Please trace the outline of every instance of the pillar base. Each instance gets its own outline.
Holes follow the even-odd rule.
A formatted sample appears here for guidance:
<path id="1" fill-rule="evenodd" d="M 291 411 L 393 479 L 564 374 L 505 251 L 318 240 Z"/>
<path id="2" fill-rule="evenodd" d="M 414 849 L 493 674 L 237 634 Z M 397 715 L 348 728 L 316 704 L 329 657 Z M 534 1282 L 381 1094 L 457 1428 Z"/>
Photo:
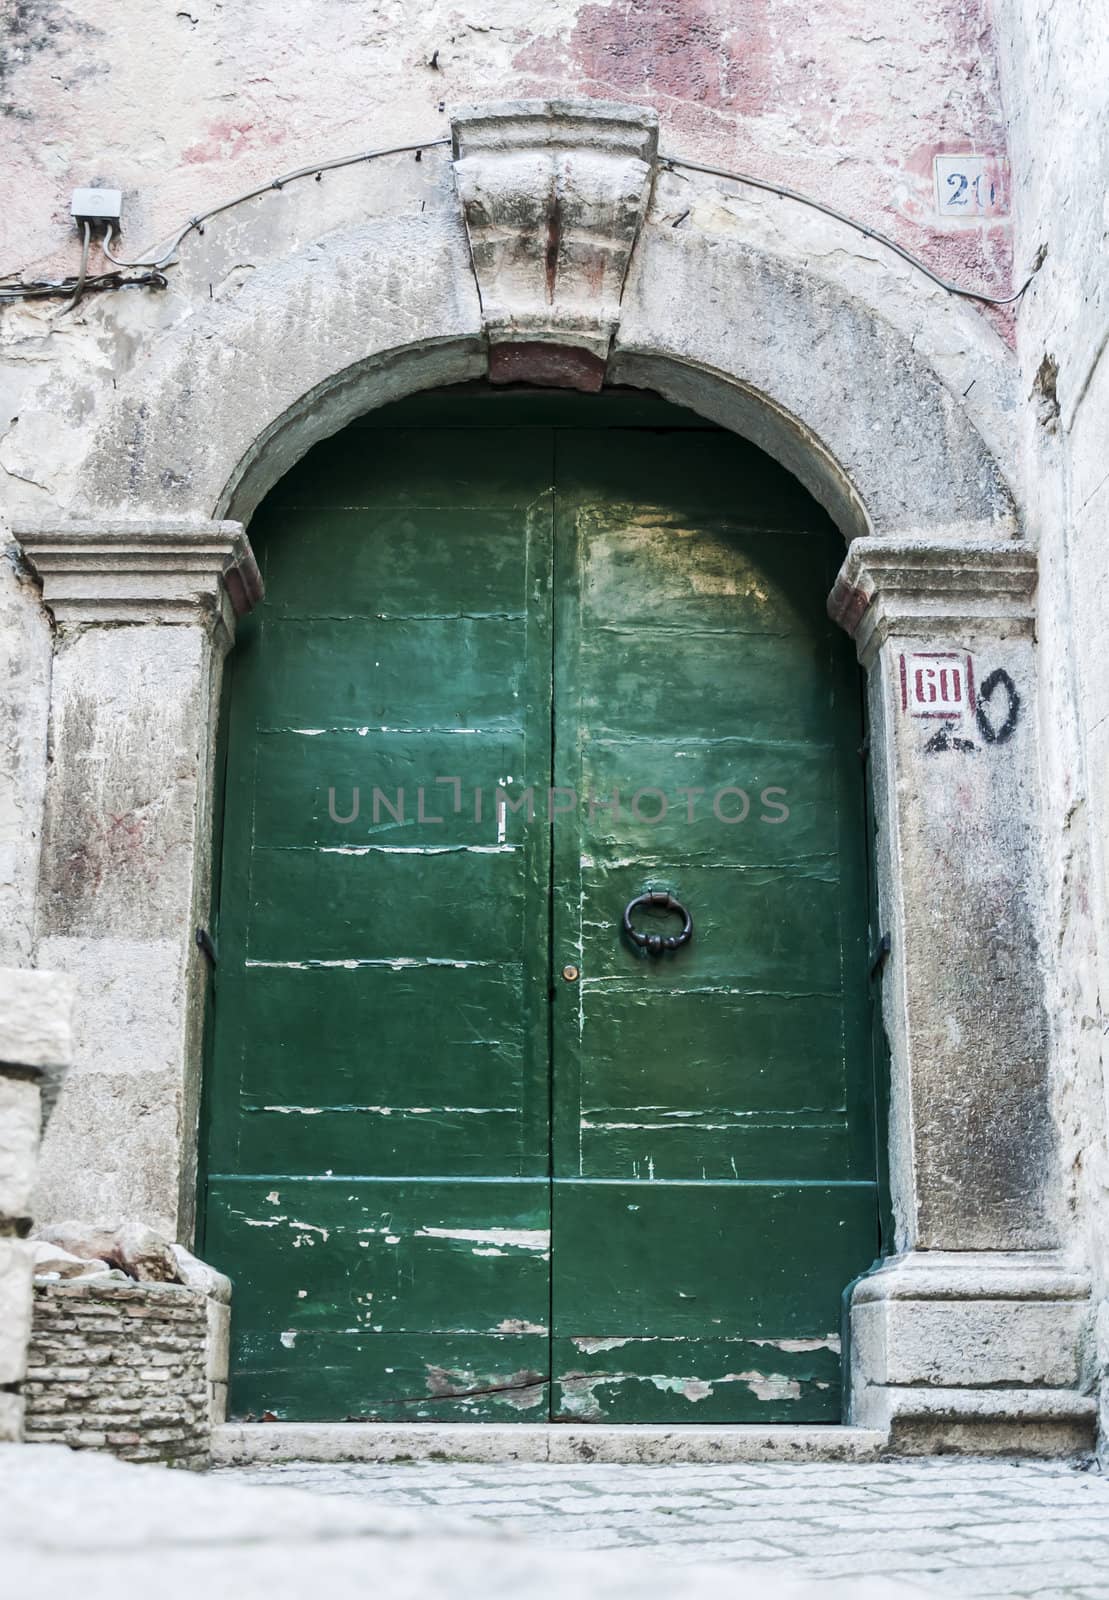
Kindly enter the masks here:
<path id="1" fill-rule="evenodd" d="M 911 1252 L 891 1259 L 855 1285 L 851 1303 L 851 1421 L 857 1426 L 886 1431 L 893 1452 L 1062 1455 L 1084 1453 L 1093 1447 L 1096 1406 L 1087 1389 L 1085 1368 L 1091 1323 L 1089 1278 L 1067 1268 L 1055 1252 Z"/>

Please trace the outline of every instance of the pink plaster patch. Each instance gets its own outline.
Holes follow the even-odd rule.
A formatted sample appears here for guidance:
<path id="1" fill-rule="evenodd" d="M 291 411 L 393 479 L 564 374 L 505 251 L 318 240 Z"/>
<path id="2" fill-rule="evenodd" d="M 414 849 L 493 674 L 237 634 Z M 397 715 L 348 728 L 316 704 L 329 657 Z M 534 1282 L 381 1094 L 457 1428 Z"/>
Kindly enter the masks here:
<path id="1" fill-rule="evenodd" d="M 583 5 L 570 32 L 532 39 L 513 59 L 522 94 L 577 94 L 650 104 L 661 114 L 664 147 L 776 180 L 830 201 L 861 222 L 887 231 L 944 276 L 991 294 L 1011 288 L 1010 228 L 1004 216 L 953 226 L 936 215 L 933 159 L 938 151 L 977 151 L 1005 158 L 1005 136 L 987 0 L 826 0 L 817 9 L 807 0 L 622 0 Z M 1010 332 L 1009 312 L 985 311 L 1004 335 Z"/>
<path id="2" fill-rule="evenodd" d="M 204 137 L 187 147 L 182 154 L 182 161 L 188 164 L 216 163 L 234 159 L 252 150 L 283 143 L 283 134 L 268 130 L 248 121 L 222 120 L 209 124 Z"/>

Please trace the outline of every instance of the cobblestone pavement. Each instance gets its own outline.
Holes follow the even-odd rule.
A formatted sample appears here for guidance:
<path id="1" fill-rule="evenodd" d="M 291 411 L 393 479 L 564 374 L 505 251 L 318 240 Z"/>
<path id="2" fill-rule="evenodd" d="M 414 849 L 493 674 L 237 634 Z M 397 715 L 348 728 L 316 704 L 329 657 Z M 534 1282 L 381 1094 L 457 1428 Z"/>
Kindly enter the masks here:
<path id="1" fill-rule="evenodd" d="M 1109 1477 L 1060 1464 L 933 1460 L 859 1465 L 599 1466 L 421 1464 L 369 1465 L 296 1463 L 223 1469 L 219 1475 L 254 1484 L 278 1484 L 329 1495 L 362 1497 L 383 1506 L 433 1510 L 514 1529 L 523 1536 L 567 1550 L 648 1547 L 670 1563 L 766 1562 L 779 1577 L 844 1578 L 881 1574 L 953 1596 L 1037 1596 L 1109 1600 Z"/>

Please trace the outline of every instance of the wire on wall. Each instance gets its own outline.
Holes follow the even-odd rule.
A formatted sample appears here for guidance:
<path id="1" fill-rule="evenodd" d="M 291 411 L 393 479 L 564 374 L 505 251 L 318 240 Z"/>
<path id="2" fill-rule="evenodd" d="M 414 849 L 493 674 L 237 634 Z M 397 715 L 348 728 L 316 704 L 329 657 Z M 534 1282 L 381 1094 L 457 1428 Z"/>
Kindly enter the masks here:
<path id="1" fill-rule="evenodd" d="M 169 246 L 160 253 L 150 252 L 155 258 L 124 261 L 110 254 L 107 237 L 102 248 L 107 258 L 119 267 L 160 269 L 167 266 L 185 238 L 193 231 L 201 229 L 208 220 L 241 204 L 271 191 L 279 191 L 289 184 L 308 177 L 319 178 L 323 172 L 350 166 L 391 155 L 416 152 L 451 143 L 449 136 L 428 141 L 366 151 L 299 168 L 240 194 L 193 217 L 177 232 Z"/>
<path id="2" fill-rule="evenodd" d="M 77 276 L 58 281 L 0 282 L 0 303 L 50 296 L 70 296 L 70 309 L 89 291 L 141 286 L 166 287 L 165 269 L 171 265 L 185 239 L 193 232 L 203 232 L 204 223 L 246 202 L 310 177 L 319 180 L 323 173 L 397 154 L 414 153 L 452 143 L 448 136 L 365 151 L 300 167 L 234 196 L 188 219 L 165 245 L 142 253 L 135 260 L 124 260 L 111 252 L 112 223 L 107 224 L 100 249 L 117 271 L 89 276 L 87 270 L 90 239 L 89 223 L 83 223 L 82 258 Z M 820 212 L 886 248 L 919 271 L 948 294 L 1001 308 L 1019 301 L 1033 280 L 1035 268 L 1018 290 L 1007 296 L 997 296 L 950 282 L 885 233 L 864 224 L 824 202 L 783 185 L 749 175 L 696 162 L 674 155 L 660 154 L 660 167 L 699 173 L 767 192 Z M 122 273 L 141 269 L 142 276 L 123 277 Z"/>
<path id="3" fill-rule="evenodd" d="M 107 224 L 101 246 L 103 254 L 119 271 L 87 277 L 87 238 L 83 245 L 82 267 L 76 277 L 55 281 L 0 283 L 0 303 L 32 298 L 70 296 L 74 305 L 84 292 L 138 286 L 166 287 L 167 282 L 162 270 L 171 264 L 181 244 L 190 233 L 202 230 L 207 221 L 250 200 L 307 177 L 319 179 L 324 172 L 351 166 L 390 155 L 416 152 L 417 158 L 423 150 L 449 144 L 451 139 L 445 136 L 416 143 L 370 150 L 315 163 L 290 171 L 193 216 L 176 231 L 168 245 L 141 253 L 138 259 L 127 261 L 116 256 L 110 251 L 111 224 Z M 141 277 L 121 277 L 121 271 L 147 268 Z"/>
<path id="4" fill-rule="evenodd" d="M 768 192 L 818 211 L 847 226 L 887 248 L 928 277 L 933 282 L 950 294 L 995 306 L 1010 305 L 1021 298 L 1036 274 L 1032 272 L 1017 291 L 1005 297 L 999 297 L 958 285 L 937 274 L 921 260 L 883 232 L 866 226 L 830 205 L 785 186 L 751 176 L 690 161 L 680 157 L 660 154 L 660 164 L 669 169 L 679 168 L 717 177 Z"/>

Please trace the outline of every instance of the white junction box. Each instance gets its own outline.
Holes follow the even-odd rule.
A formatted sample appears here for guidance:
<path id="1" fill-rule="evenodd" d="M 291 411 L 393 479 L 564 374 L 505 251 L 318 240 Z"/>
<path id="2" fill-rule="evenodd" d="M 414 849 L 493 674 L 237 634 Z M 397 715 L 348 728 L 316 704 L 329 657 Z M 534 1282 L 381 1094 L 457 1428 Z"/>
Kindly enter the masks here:
<path id="1" fill-rule="evenodd" d="M 122 191 L 117 189 L 99 188 L 79 188 L 73 192 L 71 203 L 71 213 L 76 223 L 102 224 L 109 223 L 118 227 L 122 210 Z"/>

